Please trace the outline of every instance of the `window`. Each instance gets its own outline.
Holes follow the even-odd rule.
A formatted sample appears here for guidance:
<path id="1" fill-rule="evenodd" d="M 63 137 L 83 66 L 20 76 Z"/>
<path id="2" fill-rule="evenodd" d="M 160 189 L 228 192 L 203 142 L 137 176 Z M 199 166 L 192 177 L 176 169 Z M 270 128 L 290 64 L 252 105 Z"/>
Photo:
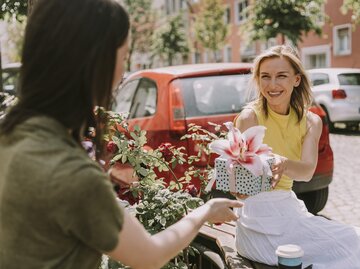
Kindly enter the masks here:
<path id="1" fill-rule="evenodd" d="M 317 17 L 315 21 L 317 25 L 323 26 L 325 23 L 325 17 L 326 19 L 325 13 L 326 15 L 325 10 L 325 3 L 322 3 L 320 7 L 320 12 L 319 12 Z"/>
<path id="2" fill-rule="evenodd" d="M 120 112 L 129 113 L 130 111 L 131 104 L 134 96 L 135 91 L 139 82 L 139 80 L 132 80 L 124 85 L 124 86 L 120 88 L 118 93 L 116 96 L 116 106 L 114 110 L 117 112 Z"/>
<path id="3" fill-rule="evenodd" d="M 224 20 L 225 24 L 230 24 L 231 22 L 231 12 L 230 7 L 226 7 L 224 16 Z"/>
<path id="4" fill-rule="evenodd" d="M 180 0 L 180 8 L 181 10 L 186 8 L 187 7 L 186 0 Z"/>
<path id="5" fill-rule="evenodd" d="M 330 62 L 331 58 L 331 49 L 330 45 L 326 44 L 328 45 L 313 46 L 309 47 L 303 47 L 301 50 L 301 56 L 302 62 L 303 62 L 306 69 L 323 68 L 329 67 L 331 66 Z"/>
<path id="6" fill-rule="evenodd" d="M 248 10 L 247 12 L 248 2 L 250 1 L 246 0 L 238 0 L 236 3 L 236 19 L 238 23 L 243 23 L 248 17 Z"/>
<path id="7" fill-rule="evenodd" d="M 256 55 L 256 50 L 255 43 L 251 42 L 249 43 L 242 43 L 240 49 L 240 61 L 245 62 L 252 62 Z"/>
<path id="8" fill-rule="evenodd" d="M 329 78 L 328 74 L 322 73 L 310 73 L 309 75 L 312 85 L 315 86 L 329 83 Z"/>
<path id="9" fill-rule="evenodd" d="M 173 13 L 176 13 L 177 9 L 176 0 L 172 0 L 172 9 Z"/>
<path id="10" fill-rule="evenodd" d="M 345 73 L 343 74 L 339 74 L 338 77 L 340 86 L 341 85 L 354 85 L 359 86 L 360 84 L 360 73 Z"/>
<path id="11" fill-rule="evenodd" d="M 337 55 L 347 55 L 351 54 L 351 27 L 350 23 L 345 25 L 335 26 L 334 29 L 334 54 Z"/>
<path id="12" fill-rule="evenodd" d="M 227 62 L 232 62 L 232 50 L 231 46 L 226 46 L 224 49 L 224 61 Z"/>
<path id="13" fill-rule="evenodd" d="M 264 51 L 268 49 L 273 46 L 277 45 L 277 41 L 276 38 L 271 38 L 266 41 L 267 42 L 261 43 L 261 50 Z"/>
<path id="14" fill-rule="evenodd" d="M 3 88 L 4 92 L 5 92 L 11 95 L 16 95 L 19 91 L 19 82 L 20 68 L 20 64 L 14 63 L 16 64 L 9 64 L 9 66 L 5 66 L 3 70 L 2 71 L 2 78 Z"/>
<path id="15" fill-rule="evenodd" d="M 130 111 L 129 118 L 134 118 L 147 117 L 152 115 L 156 113 L 157 94 L 157 90 L 156 83 L 148 79 L 143 78 L 140 82 L 133 99 Z"/>
<path id="16" fill-rule="evenodd" d="M 248 102 L 251 97 L 248 91 L 249 87 L 248 86 L 250 75 L 248 74 L 240 74 L 238 75 L 211 76 L 207 77 L 187 78 L 181 79 L 181 90 L 183 95 L 185 108 L 185 113 L 187 117 L 234 113 L 239 112 L 244 105 Z"/>
<path id="17" fill-rule="evenodd" d="M 171 14 L 171 10 L 170 3 L 168 0 L 165 0 L 165 5 L 166 15 L 167 15 Z"/>
<path id="18" fill-rule="evenodd" d="M 201 54 L 198 52 L 194 52 L 193 54 L 193 58 L 192 62 L 195 63 L 201 63 Z"/>
<path id="19" fill-rule="evenodd" d="M 310 64 L 310 68 L 321 68 L 326 67 L 326 54 L 324 53 L 322 54 L 318 54 L 308 55 Z"/>

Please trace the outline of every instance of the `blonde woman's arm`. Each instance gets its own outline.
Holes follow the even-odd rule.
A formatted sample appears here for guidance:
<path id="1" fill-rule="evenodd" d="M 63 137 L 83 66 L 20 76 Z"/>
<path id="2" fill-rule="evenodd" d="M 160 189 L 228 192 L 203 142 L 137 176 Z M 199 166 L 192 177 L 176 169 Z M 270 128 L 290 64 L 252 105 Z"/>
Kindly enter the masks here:
<path id="1" fill-rule="evenodd" d="M 276 155 L 276 163 L 272 166 L 273 174 L 275 179 L 280 178 L 282 174 L 284 174 L 296 181 L 310 181 L 315 171 L 317 163 L 318 157 L 318 145 L 322 130 L 322 122 L 319 116 L 311 112 L 307 112 L 307 132 L 304 138 L 302 149 L 301 160 L 299 161 L 290 160 L 282 156 Z"/>
<path id="2" fill-rule="evenodd" d="M 241 112 L 237 117 L 234 125 L 242 132 L 243 132 L 249 128 L 254 126 L 258 125 L 258 121 L 255 112 L 250 108 L 246 108 L 241 111 Z"/>
<path id="3" fill-rule="evenodd" d="M 232 221 L 238 218 L 229 207 L 242 207 L 241 203 L 235 200 L 231 200 L 218 198 L 219 199 L 212 199 L 202 206 L 192 211 L 178 222 L 161 232 L 152 236 L 146 231 L 136 218 L 124 211 L 124 222 L 123 227 L 119 235 L 118 244 L 114 250 L 107 254 L 114 259 L 118 260 L 134 269 L 145 268 L 147 269 L 160 268 L 167 263 L 170 259 L 174 257 L 183 249 L 189 245 L 196 235 L 203 224 L 207 221 L 214 223 L 219 222 Z"/>

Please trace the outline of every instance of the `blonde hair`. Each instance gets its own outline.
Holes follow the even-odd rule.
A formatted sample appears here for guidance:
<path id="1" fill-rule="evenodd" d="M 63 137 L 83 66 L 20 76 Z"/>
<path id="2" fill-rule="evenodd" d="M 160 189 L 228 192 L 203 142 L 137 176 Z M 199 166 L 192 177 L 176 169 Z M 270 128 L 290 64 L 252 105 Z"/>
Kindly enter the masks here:
<path id="1" fill-rule="evenodd" d="M 290 101 L 290 105 L 294 110 L 297 116 L 299 123 L 304 115 L 304 111 L 310 106 L 312 101 L 312 97 L 310 85 L 310 81 L 302 64 L 297 53 L 296 49 L 288 45 L 278 45 L 270 48 L 263 53 L 256 57 L 254 61 L 254 65 L 252 75 L 252 81 L 258 92 L 258 97 L 254 104 L 260 106 L 264 112 L 266 117 L 268 116 L 267 100 L 261 93 L 259 84 L 260 78 L 260 67 L 263 61 L 267 59 L 278 57 L 283 58 L 288 60 L 294 70 L 295 74 L 297 74 L 301 76 L 300 84 L 294 88 L 291 97 Z"/>

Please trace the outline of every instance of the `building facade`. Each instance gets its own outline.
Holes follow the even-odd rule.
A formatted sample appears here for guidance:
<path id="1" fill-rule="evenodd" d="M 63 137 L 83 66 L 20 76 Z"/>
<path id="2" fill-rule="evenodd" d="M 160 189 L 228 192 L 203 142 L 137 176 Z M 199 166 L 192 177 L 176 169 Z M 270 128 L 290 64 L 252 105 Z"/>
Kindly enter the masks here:
<path id="1" fill-rule="evenodd" d="M 188 34 L 189 52 L 188 58 L 178 57 L 173 64 L 219 62 L 250 62 L 260 53 L 269 47 L 274 45 L 281 44 L 281 37 L 273 38 L 265 42 L 263 41 L 250 42 L 243 26 L 248 17 L 247 8 L 252 0 L 221 0 L 225 8 L 224 22 L 229 26 L 228 34 L 223 47 L 216 54 L 203 48 L 200 43 L 196 40 L 194 26 L 195 19 L 197 14 L 200 10 L 201 0 L 153 0 L 153 8 L 157 11 L 159 19 L 157 23 L 158 27 L 164 25 L 170 17 L 181 13 L 184 19 L 184 23 Z M 342 0 L 327 0 L 323 8 L 323 14 L 319 14 L 319 19 L 318 23 L 322 25 L 323 33 L 320 37 L 313 33 L 309 33 L 302 37 L 302 42 L 299 42 L 298 46 L 302 60 L 306 68 L 335 67 L 349 67 L 360 68 L 360 25 L 355 26 L 351 24 L 351 11 L 347 14 L 342 14 L 340 8 L 343 2 Z M 152 65 L 152 67 L 163 66 L 167 63 L 158 58 Z M 148 63 L 147 57 L 143 55 L 137 55 L 137 61 Z"/>
<path id="2" fill-rule="evenodd" d="M 303 42 L 299 44 L 302 60 L 306 68 L 335 67 L 343 67 L 360 68 L 360 24 L 356 27 L 351 24 L 351 13 L 345 14 L 345 15 L 340 12 L 340 8 L 343 2 L 339 0 L 328 0 L 324 7 L 324 12 L 328 17 L 319 22 L 323 24 L 323 33 L 321 37 L 317 36 L 312 33 L 303 37 Z"/>

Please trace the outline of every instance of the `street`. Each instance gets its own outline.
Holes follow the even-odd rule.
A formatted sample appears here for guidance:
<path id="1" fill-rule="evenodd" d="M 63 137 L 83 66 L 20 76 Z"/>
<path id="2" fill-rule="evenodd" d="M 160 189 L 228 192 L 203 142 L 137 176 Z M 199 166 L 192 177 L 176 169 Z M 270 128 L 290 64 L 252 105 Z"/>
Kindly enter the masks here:
<path id="1" fill-rule="evenodd" d="M 319 214 L 334 220 L 340 221 L 352 225 L 360 226 L 360 146 L 360 132 L 351 132 L 337 131 L 336 133 L 330 134 L 330 143 L 334 153 L 334 174 L 333 181 L 330 185 L 329 198 L 326 206 Z"/>

